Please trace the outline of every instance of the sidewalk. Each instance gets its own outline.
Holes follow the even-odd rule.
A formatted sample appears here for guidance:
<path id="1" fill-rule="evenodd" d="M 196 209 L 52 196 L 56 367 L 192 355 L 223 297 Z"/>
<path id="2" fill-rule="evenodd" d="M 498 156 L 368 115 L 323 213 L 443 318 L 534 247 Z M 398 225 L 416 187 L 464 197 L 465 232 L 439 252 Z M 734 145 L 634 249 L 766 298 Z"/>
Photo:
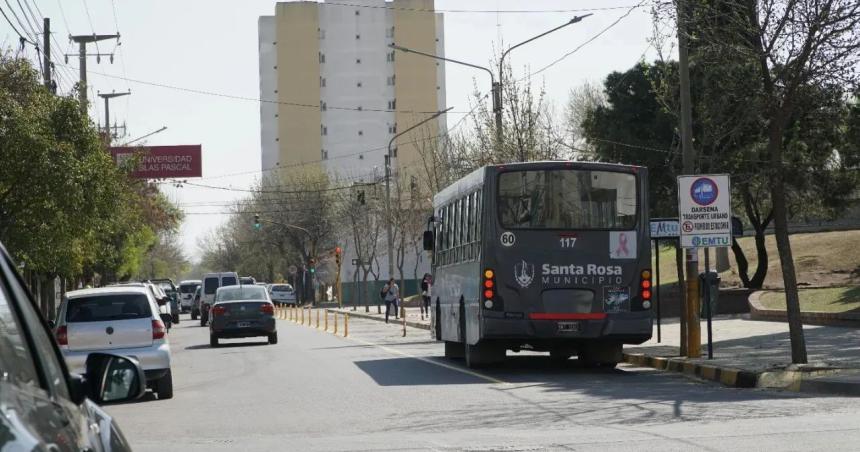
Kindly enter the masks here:
<path id="1" fill-rule="evenodd" d="M 634 364 L 682 372 L 736 387 L 762 387 L 804 392 L 825 393 L 860 396 L 860 329 L 834 326 L 803 326 L 809 364 L 800 366 L 791 365 L 790 342 L 787 323 L 749 320 L 747 315 L 740 317 L 717 317 L 712 322 L 714 359 L 707 360 L 707 326 L 704 320 L 701 326 L 702 358 L 692 359 L 679 357 L 680 332 L 677 320 L 662 324 L 662 343 L 657 343 L 656 326 L 651 340 L 641 345 L 625 346 L 625 361 Z"/>
<path id="2" fill-rule="evenodd" d="M 365 312 L 365 308 L 361 305 L 354 310 L 350 308 L 334 309 L 329 310 L 336 311 L 347 313 L 352 317 L 371 319 L 384 322 L 385 320 L 384 307 L 382 307 L 382 313 L 377 313 L 377 306 L 369 306 L 369 312 Z M 428 330 L 430 329 L 430 323 L 429 316 L 425 315 L 422 321 L 420 311 L 418 307 L 406 307 L 406 326 Z M 392 314 L 389 318 L 389 323 L 398 325 L 402 325 L 402 319 L 396 319 Z"/>
<path id="3" fill-rule="evenodd" d="M 657 343 L 657 330 L 655 325 L 652 339 L 640 345 L 625 345 L 624 360 L 630 364 L 683 373 L 734 387 L 750 387 L 771 388 L 802 392 L 860 396 L 860 329 L 831 326 L 804 326 L 809 365 L 792 366 L 787 323 L 749 320 L 748 315 L 738 316 L 719 316 L 712 321 L 714 359 L 707 360 L 707 323 L 702 321 L 702 358 L 690 359 L 679 356 L 679 324 L 677 319 L 662 320 L 661 343 Z M 429 318 L 421 319 L 418 308 L 407 308 L 407 326 L 430 330 Z M 376 306 L 371 306 L 369 314 L 361 306 L 355 311 L 344 309 L 350 316 L 384 321 L 384 314 L 376 314 Z M 399 325 L 402 320 L 389 320 Z"/>

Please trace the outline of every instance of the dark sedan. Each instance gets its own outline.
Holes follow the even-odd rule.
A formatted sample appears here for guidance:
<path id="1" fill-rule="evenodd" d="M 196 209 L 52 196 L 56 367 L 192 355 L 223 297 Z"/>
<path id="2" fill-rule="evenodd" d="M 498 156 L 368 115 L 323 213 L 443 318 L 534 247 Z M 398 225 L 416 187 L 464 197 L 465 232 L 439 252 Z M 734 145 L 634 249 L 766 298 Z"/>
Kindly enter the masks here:
<path id="1" fill-rule="evenodd" d="M 226 286 L 218 288 L 213 305 L 210 310 L 212 317 L 210 321 L 210 343 L 211 347 L 218 347 L 220 339 L 231 338 L 241 338 L 262 336 L 267 337 L 269 344 L 276 344 L 278 339 L 274 314 L 274 307 L 264 286 L 242 285 L 239 286 Z"/>

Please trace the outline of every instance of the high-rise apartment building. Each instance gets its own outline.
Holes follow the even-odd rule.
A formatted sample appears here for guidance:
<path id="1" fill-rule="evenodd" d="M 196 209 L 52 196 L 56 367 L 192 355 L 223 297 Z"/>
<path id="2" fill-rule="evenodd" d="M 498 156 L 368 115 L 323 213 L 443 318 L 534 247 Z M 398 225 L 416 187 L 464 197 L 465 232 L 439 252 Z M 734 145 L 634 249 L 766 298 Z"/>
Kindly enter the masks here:
<path id="1" fill-rule="evenodd" d="M 261 134 L 262 168 L 266 174 L 277 168 L 307 168 L 317 164 L 335 178 L 370 181 L 375 174 L 382 177 L 387 144 L 393 136 L 437 111 L 445 109 L 444 65 L 441 61 L 395 51 L 388 46 L 392 43 L 436 55 L 444 55 L 443 16 L 434 11 L 434 0 L 351 0 L 347 2 L 277 2 L 274 16 L 259 17 L 259 48 L 261 104 Z M 421 144 L 415 140 L 438 135 L 445 127 L 445 115 L 398 139 L 394 168 L 417 166 Z"/>

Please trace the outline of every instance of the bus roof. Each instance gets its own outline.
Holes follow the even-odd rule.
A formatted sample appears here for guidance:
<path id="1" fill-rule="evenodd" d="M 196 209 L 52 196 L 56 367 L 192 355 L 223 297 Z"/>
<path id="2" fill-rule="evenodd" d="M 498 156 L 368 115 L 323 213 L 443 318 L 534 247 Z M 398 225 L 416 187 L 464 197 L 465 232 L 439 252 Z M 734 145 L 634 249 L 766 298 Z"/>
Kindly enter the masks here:
<path id="1" fill-rule="evenodd" d="M 434 208 L 444 204 L 447 200 L 460 194 L 469 192 L 484 182 L 488 168 L 495 172 L 507 170 L 526 170 L 559 168 L 607 170 L 614 171 L 637 172 L 644 168 L 643 166 L 598 162 L 588 162 L 564 160 L 547 160 L 543 161 L 516 162 L 483 166 L 475 170 L 446 187 L 436 194 L 433 199 Z"/>

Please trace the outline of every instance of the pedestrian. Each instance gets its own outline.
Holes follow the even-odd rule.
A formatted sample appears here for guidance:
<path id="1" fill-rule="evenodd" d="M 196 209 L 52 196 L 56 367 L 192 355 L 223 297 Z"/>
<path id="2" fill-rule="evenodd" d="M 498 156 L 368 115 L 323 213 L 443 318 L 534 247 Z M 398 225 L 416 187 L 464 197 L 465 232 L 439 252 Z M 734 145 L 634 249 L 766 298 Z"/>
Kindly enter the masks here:
<path id="1" fill-rule="evenodd" d="M 397 302 L 399 295 L 399 288 L 395 282 L 394 278 L 390 278 L 387 284 L 383 288 L 381 292 L 386 305 L 385 318 L 387 324 L 389 320 L 389 315 L 393 305 L 395 318 L 397 318 Z"/>
<path id="2" fill-rule="evenodd" d="M 432 277 L 429 273 L 425 273 L 421 283 L 422 296 L 421 311 L 421 319 L 424 320 L 425 311 L 428 318 L 430 317 L 430 305 L 431 295 Z"/>

